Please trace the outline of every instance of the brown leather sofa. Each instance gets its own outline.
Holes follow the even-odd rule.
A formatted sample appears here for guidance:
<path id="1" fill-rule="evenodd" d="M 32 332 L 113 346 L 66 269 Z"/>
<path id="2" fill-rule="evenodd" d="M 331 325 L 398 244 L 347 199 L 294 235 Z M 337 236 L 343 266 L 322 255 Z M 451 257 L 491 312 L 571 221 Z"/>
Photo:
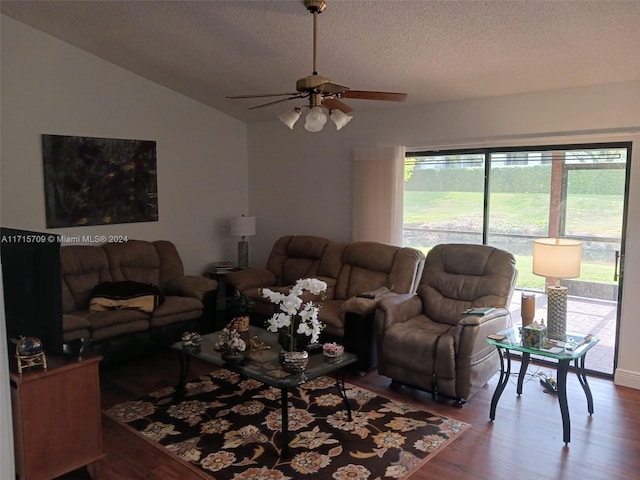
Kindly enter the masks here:
<path id="1" fill-rule="evenodd" d="M 359 359 L 356 369 L 366 371 L 375 367 L 377 357 L 375 353 L 375 334 L 373 316 L 377 302 L 387 296 L 414 292 L 423 267 L 424 255 L 418 250 L 393 246 L 374 242 L 337 243 L 322 237 L 300 235 L 282 237 L 275 242 L 265 268 L 253 268 L 229 273 L 226 279 L 227 283 L 255 301 L 254 313 L 261 322 L 274 313 L 276 307 L 261 295 L 260 290 L 265 287 L 275 291 L 287 292 L 299 278 L 317 278 L 327 282 L 328 288 L 322 298 L 307 298 L 320 306 L 318 318 L 325 326 L 322 335 L 322 341 L 337 341 L 344 344 L 347 350 L 357 354 Z M 357 296 L 383 288 L 388 291 L 377 295 L 371 299 Z"/>
<path id="2" fill-rule="evenodd" d="M 496 348 L 487 344 L 486 336 L 507 328 L 510 314 L 507 310 L 517 277 L 514 256 L 510 253 L 490 246 L 463 244 L 442 244 L 434 247 L 427 255 L 422 276 L 415 295 L 398 295 L 378 302 L 376 314 L 376 324 L 378 339 L 378 373 L 391 378 L 397 384 L 403 384 L 431 392 L 434 398 L 439 394 L 456 399 L 459 403 L 463 403 L 488 381 L 499 369 L 499 358 Z M 492 311 L 484 315 L 464 314 L 470 307 L 497 307 Z"/>
<path id="3" fill-rule="evenodd" d="M 183 265 L 175 245 L 168 241 L 154 241 L 131 240 L 123 243 L 110 243 L 99 246 L 85 245 L 63 246 L 61 251 L 63 324 L 65 342 L 80 338 L 91 339 L 91 349 L 103 355 L 105 363 L 131 358 L 169 345 L 179 339 L 184 331 L 196 331 L 203 333 L 213 330 L 217 281 L 203 277 L 184 275 Z M 122 308 L 103 311 L 89 311 L 90 298 L 95 287 L 102 282 L 133 281 L 156 286 L 164 298 L 163 302 L 151 312 Z"/>

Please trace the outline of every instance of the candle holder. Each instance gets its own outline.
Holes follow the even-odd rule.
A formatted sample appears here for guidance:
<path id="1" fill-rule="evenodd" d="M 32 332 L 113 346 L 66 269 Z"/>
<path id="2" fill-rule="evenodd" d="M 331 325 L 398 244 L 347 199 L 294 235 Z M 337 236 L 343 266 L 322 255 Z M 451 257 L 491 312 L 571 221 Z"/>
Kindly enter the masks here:
<path id="1" fill-rule="evenodd" d="M 536 305 L 535 294 L 527 293 L 522 293 L 521 302 L 521 309 L 522 327 L 530 325 L 533 321 L 535 315 Z"/>

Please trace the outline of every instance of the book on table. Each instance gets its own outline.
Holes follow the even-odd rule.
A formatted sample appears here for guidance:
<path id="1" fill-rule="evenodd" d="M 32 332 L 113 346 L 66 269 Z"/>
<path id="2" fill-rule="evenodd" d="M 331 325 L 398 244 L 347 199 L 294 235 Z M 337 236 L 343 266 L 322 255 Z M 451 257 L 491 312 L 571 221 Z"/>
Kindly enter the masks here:
<path id="1" fill-rule="evenodd" d="M 472 307 L 474 308 L 470 308 L 463 312 L 465 316 L 466 315 L 483 316 L 488 314 L 496 310 L 496 308 L 494 307 Z"/>

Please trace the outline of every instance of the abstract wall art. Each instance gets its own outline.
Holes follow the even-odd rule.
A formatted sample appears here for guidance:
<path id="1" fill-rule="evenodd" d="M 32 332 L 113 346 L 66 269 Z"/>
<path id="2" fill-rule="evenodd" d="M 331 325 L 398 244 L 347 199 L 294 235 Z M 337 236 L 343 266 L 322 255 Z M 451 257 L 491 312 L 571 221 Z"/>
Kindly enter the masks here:
<path id="1" fill-rule="evenodd" d="M 47 228 L 158 221 L 158 204 L 156 154 L 156 141 L 52 135 L 44 134 L 42 138 L 46 219 Z"/>

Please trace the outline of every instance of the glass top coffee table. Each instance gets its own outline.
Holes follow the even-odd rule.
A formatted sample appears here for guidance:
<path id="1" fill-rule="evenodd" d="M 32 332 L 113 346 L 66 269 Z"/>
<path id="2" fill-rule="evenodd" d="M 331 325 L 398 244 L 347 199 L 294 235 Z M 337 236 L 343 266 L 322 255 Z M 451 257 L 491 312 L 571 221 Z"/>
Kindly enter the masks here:
<path id="1" fill-rule="evenodd" d="M 288 457 L 288 390 L 321 376 L 333 373 L 339 373 L 342 368 L 357 361 L 357 356 L 348 352 L 339 357 L 330 359 L 324 356 L 321 348 L 315 353 L 310 354 L 308 364 L 304 372 L 300 373 L 290 374 L 281 369 L 278 358 L 281 348 L 277 340 L 277 335 L 264 329 L 251 326 L 248 337 L 269 348 L 259 349 L 248 349 L 244 360 L 238 363 L 225 361 L 219 351 L 215 350 L 214 346 L 219 336 L 219 332 L 203 335 L 199 349 L 184 348 L 181 341 L 174 343 L 171 348 L 179 352 L 181 364 L 179 383 L 176 388 L 176 401 L 179 401 L 184 393 L 184 388 L 188 375 L 191 358 L 196 358 L 212 364 L 235 372 L 247 378 L 253 379 L 281 390 L 282 432 L 281 457 Z M 343 375 L 336 375 L 336 386 L 343 400 L 347 410 L 348 420 L 351 421 L 351 409 L 345 392 Z"/>
<path id="2" fill-rule="evenodd" d="M 578 379 L 584 391 L 587 401 L 588 412 L 591 416 L 594 412 L 592 395 L 587 380 L 584 368 L 586 353 L 600 341 L 598 337 L 591 335 L 567 333 L 565 341 L 552 341 L 541 348 L 524 347 L 522 344 L 519 324 L 488 337 L 487 342 L 492 345 L 496 346 L 500 357 L 501 368 L 499 381 L 491 401 L 490 418 L 493 422 L 498 401 L 508 382 L 511 371 L 511 362 L 510 351 L 517 351 L 522 353 L 522 358 L 517 385 L 517 394 L 521 395 L 525 375 L 532 354 L 558 360 L 557 373 L 557 393 L 563 424 L 563 440 L 567 445 L 570 441 L 570 420 L 566 393 L 567 385 L 567 374 L 570 362 L 574 362 Z"/>

